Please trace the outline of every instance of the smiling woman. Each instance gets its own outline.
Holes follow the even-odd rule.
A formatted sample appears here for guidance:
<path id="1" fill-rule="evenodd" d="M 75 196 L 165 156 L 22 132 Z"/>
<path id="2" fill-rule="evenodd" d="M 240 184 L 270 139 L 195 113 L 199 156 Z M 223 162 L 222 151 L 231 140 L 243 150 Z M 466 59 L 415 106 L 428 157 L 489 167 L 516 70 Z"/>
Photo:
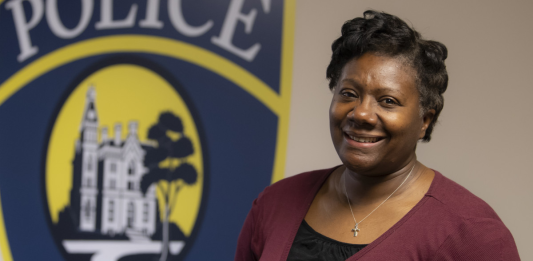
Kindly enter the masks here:
<path id="1" fill-rule="evenodd" d="M 334 145 L 344 165 L 361 173 L 365 172 L 369 175 L 386 175 L 406 165 L 417 158 L 414 154 L 417 141 L 425 136 L 428 127 L 434 118 L 435 110 L 431 108 L 421 116 L 420 100 L 416 86 L 416 77 L 413 70 L 396 58 L 391 58 L 367 53 L 356 59 L 353 59 L 344 66 L 337 85 L 332 88 L 334 93 L 330 111 L 331 133 Z"/>
<path id="2" fill-rule="evenodd" d="M 448 78 L 444 61 L 447 57 L 447 49 L 442 43 L 422 39 L 420 35 L 396 16 L 367 10 L 363 17 L 347 21 L 342 28 L 342 36 L 332 44 L 332 58 L 327 70 L 327 75 L 333 95 L 330 108 L 330 131 L 334 146 L 343 164 L 334 168 L 303 173 L 281 181 L 265 189 L 255 201 L 242 229 L 235 260 L 466 260 L 520 260 L 513 237 L 494 211 L 483 201 L 459 185 L 417 161 L 416 148 L 418 141 L 430 141 L 433 128 L 443 107 L 443 94 L 447 88 Z"/>

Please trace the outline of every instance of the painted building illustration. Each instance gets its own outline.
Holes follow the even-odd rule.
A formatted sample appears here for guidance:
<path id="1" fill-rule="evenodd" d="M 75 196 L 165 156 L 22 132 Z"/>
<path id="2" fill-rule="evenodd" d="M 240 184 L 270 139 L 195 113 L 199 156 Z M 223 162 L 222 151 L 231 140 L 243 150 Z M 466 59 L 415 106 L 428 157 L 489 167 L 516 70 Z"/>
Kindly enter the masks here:
<path id="1" fill-rule="evenodd" d="M 119 234 L 125 234 L 131 239 L 147 238 L 155 233 L 157 220 L 157 204 L 155 190 L 155 186 L 150 187 L 146 194 L 142 193 L 140 187 L 141 178 L 147 171 L 143 163 L 146 148 L 150 146 L 139 141 L 137 134 L 138 124 L 134 121 L 128 122 L 126 139 L 122 140 L 122 127 L 120 123 L 115 124 L 113 139 L 109 135 L 107 127 L 100 127 L 102 141 L 98 142 L 98 115 L 96 107 L 96 90 L 91 86 L 87 92 L 85 106 L 80 127 L 80 136 L 75 145 L 75 154 L 73 162 L 73 184 L 71 192 L 71 207 L 75 224 L 80 232 L 90 232 L 113 236 Z"/>

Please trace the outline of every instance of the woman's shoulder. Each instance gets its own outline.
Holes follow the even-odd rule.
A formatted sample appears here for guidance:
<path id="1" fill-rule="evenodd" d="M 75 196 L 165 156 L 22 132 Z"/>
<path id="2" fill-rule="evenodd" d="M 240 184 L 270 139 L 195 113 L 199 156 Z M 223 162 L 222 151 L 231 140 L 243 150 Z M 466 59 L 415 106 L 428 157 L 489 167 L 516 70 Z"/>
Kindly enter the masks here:
<path id="1" fill-rule="evenodd" d="M 308 196 L 316 194 L 316 192 L 327 178 L 337 167 L 332 168 L 316 170 L 305 172 L 282 179 L 265 188 L 258 198 L 259 201 L 276 202 L 285 202 L 290 199 L 293 200 L 302 200 Z"/>
<path id="2" fill-rule="evenodd" d="M 297 187 L 302 187 L 302 188 L 316 185 L 317 181 L 321 183 L 339 166 L 335 166 L 337 167 L 315 170 L 309 171 L 297 174 L 283 179 L 276 182 L 268 187 L 268 189 L 277 190 L 283 190 L 287 188 L 293 189 Z"/>
<path id="3" fill-rule="evenodd" d="M 437 223 L 440 231 L 448 231 L 447 236 L 440 245 L 434 256 L 433 260 L 494 260 L 495 257 L 505 257 L 505 260 L 520 260 L 513 237 L 509 230 L 491 207 L 483 200 L 462 186 L 436 171 L 435 174 L 434 186 L 428 191 L 428 195 L 435 199 L 437 203 L 430 211 L 440 219 Z"/>
<path id="4" fill-rule="evenodd" d="M 435 180 L 427 194 L 435 199 L 439 202 L 450 212 L 464 219 L 474 219 L 478 218 L 485 219 L 485 218 L 494 219 L 500 222 L 500 219 L 492 207 L 482 199 L 475 195 L 467 189 L 454 181 L 448 178 L 439 172 L 435 170 Z"/>
<path id="5" fill-rule="evenodd" d="M 519 260 L 518 253 L 511 233 L 493 209 L 483 200 L 456 182 L 435 171 L 435 178 L 426 196 L 433 200 L 426 200 L 422 207 L 423 211 L 417 211 L 418 215 L 412 219 L 410 224 L 414 226 L 425 224 L 425 230 L 420 230 L 434 238 L 438 238 L 435 246 L 437 250 L 433 255 L 433 260 L 492 260 L 496 257 L 506 256 L 506 260 Z M 424 235 L 419 238 L 426 238 Z"/>

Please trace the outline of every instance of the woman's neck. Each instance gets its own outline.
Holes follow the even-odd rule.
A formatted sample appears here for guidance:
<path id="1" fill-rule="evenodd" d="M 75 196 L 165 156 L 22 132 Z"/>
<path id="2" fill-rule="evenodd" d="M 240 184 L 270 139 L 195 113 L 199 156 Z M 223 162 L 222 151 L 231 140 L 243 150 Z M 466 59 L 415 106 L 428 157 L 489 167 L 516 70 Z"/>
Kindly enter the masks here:
<path id="1" fill-rule="evenodd" d="M 340 200 L 347 203 L 347 195 L 352 205 L 362 205 L 373 204 L 388 197 L 394 192 L 393 198 L 397 197 L 408 190 L 411 185 L 416 182 L 427 168 L 414 158 L 398 170 L 392 173 L 384 175 L 367 175 L 355 172 L 345 167 L 339 171 L 336 180 L 333 185 L 337 195 Z"/>

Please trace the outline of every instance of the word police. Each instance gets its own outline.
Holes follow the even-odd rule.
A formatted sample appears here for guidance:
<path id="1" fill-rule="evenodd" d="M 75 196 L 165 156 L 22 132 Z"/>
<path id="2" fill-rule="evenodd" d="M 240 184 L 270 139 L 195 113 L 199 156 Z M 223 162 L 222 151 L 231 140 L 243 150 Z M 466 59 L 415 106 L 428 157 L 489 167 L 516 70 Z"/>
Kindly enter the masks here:
<path id="1" fill-rule="evenodd" d="M 89 25 L 94 10 L 94 0 L 81 0 L 81 14 L 78 24 L 73 28 L 67 28 L 61 20 L 58 8 L 58 0 L 47 0 L 45 4 L 43 0 L 9 0 L 5 5 L 6 9 L 11 11 L 13 17 L 20 50 L 17 60 L 21 62 L 37 54 L 39 49 L 31 40 L 31 30 L 39 24 L 45 15 L 49 27 L 54 35 L 63 39 L 71 39 L 80 35 Z M 245 0 L 231 0 L 221 30 L 218 35 L 212 36 L 211 43 L 220 47 L 249 62 L 253 60 L 261 48 L 260 42 L 246 48 L 237 47 L 232 42 L 238 23 L 243 22 L 245 33 L 250 34 L 252 30 L 257 13 L 255 8 L 246 14 L 242 13 L 242 7 Z M 135 26 L 137 20 L 138 4 L 132 4 L 126 17 L 121 19 L 113 16 L 113 10 L 114 0 L 101 0 L 100 20 L 95 23 L 96 30 L 131 28 Z M 189 25 L 183 15 L 181 0 L 168 0 L 167 4 L 168 16 L 173 28 L 187 37 L 196 37 L 206 34 L 214 25 L 213 21 L 209 20 L 198 26 Z M 138 26 L 142 28 L 161 29 L 165 25 L 159 18 L 160 0 L 146 0 L 147 2 L 144 19 L 138 21 Z M 270 10 L 270 0 L 261 0 L 263 11 L 268 14 Z M 27 13 L 31 13 L 30 19 L 25 18 Z M 23 5 L 23 1 L 27 1 L 31 5 Z M 24 7 L 31 8 L 31 12 L 27 12 Z"/>

